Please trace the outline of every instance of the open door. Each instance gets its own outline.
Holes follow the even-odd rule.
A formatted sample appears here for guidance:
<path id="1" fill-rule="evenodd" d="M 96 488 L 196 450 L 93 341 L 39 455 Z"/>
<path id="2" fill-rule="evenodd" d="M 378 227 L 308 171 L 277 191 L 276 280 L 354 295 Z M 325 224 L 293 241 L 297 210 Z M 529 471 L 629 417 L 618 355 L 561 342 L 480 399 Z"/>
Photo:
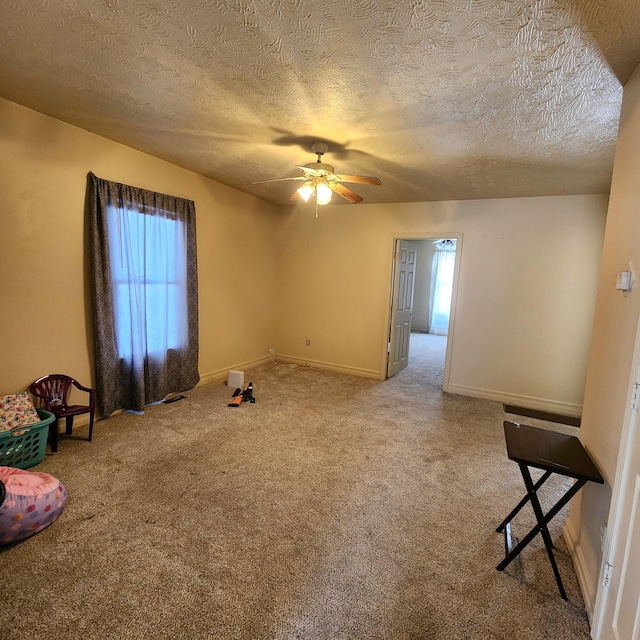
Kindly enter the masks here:
<path id="1" fill-rule="evenodd" d="M 391 312 L 387 366 L 387 377 L 391 377 L 408 365 L 409 344 L 411 331 L 411 321 L 417 247 L 416 243 L 403 240 L 396 239 L 394 249 L 394 268 Z"/>

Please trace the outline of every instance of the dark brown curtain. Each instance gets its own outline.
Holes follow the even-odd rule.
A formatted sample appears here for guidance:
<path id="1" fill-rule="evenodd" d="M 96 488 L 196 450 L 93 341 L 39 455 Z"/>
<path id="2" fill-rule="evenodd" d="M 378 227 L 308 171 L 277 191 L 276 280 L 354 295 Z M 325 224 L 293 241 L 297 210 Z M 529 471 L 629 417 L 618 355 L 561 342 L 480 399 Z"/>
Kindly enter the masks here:
<path id="1" fill-rule="evenodd" d="M 145 405 L 162 400 L 169 394 L 193 389 L 198 381 L 198 320 L 195 203 L 191 201 L 101 179 L 90 173 L 88 177 L 88 195 L 93 273 L 96 353 L 96 382 L 98 402 L 102 415 L 107 416 L 117 409 L 142 411 Z"/>

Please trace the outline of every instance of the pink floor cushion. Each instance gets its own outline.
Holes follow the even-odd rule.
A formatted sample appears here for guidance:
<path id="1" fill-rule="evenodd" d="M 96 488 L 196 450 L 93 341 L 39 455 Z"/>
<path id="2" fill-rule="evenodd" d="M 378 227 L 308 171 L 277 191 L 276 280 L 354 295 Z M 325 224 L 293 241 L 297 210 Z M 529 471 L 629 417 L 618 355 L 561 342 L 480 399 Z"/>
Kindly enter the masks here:
<path id="1" fill-rule="evenodd" d="M 62 512 L 67 502 L 67 493 L 65 487 L 55 478 L 49 474 L 41 472 L 33 472 L 11 467 L 0 466 L 0 480 L 5 486 L 6 494 L 4 500 L 0 506 L 0 544 L 6 544 L 19 541 L 41 531 L 55 521 Z"/>

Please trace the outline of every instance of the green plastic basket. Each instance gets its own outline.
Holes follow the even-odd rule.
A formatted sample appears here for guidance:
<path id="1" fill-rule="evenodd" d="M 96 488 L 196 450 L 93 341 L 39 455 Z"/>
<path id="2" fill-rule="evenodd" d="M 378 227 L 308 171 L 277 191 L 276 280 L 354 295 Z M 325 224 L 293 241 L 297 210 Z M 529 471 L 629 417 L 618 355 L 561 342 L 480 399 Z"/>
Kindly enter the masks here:
<path id="1" fill-rule="evenodd" d="M 6 432 L 0 433 L 0 466 L 7 466 L 25 469 L 40 463 L 45 457 L 49 426 L 55 420 L 55 415 L 42 409 L 36 408 L 41 421 L 30 425 L 18 427 Z"/>

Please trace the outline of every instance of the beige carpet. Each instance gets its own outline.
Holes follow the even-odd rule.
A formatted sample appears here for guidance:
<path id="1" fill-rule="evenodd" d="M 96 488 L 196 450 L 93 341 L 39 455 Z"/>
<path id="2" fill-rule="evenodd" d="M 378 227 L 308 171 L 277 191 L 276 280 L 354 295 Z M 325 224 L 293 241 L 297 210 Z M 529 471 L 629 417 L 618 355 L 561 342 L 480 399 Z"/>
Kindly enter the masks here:
<path id="1" fill-rule="evenodd" d="M 253 372 L 256 403 L 228 409 L 231 390 L 220 383 L 199 388 L 177 403 L 152 406 L 141 416 L 125 414 L 96 423 L 92 444 L 78 438 L 61 438 L 58 452 L 33 469 L 52 473 L 66 485 L 70 500 L 61 518 L 47 530 L 19 544 L 0 550 L 0 632 L 2 639 L 192 638 L 253 640 L 414 639 L 589 639 L 589 626 L 575 575 L 561 535 L 562 513 L 550 528 L 569 601 L 561 600 L 541 542 L 537 538 L 504 573 L 494 569 L 504 554 L 503 539 L 494 529 L 525 492 L 518 468 L 505 457 L 502 404 L 441 393 L 444 339 L 413 334 L 410 366 L 385 383 L 274 362 Z M 514 534 L 523 537 L 535 521 L 529 507 L 513 523 Z M 552 493 L 565 485 L 549 482 Z"/>

